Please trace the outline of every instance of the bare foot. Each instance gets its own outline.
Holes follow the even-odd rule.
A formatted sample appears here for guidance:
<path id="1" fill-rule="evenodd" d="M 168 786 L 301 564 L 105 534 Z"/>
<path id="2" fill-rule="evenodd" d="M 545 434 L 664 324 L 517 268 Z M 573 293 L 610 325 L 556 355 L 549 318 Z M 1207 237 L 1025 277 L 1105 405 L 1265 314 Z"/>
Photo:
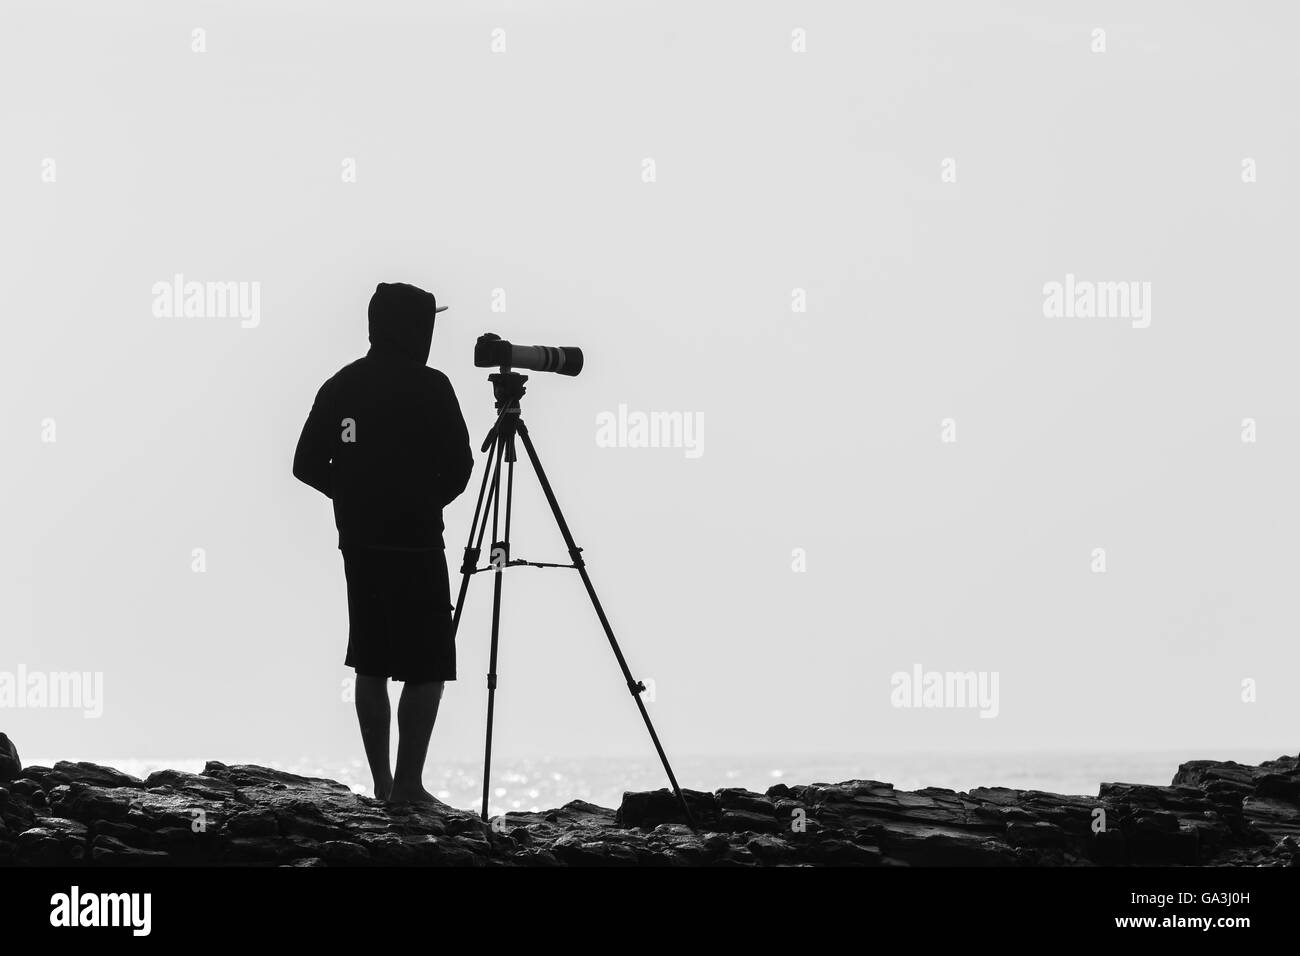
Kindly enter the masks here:
<path id="1" fill-rule="evenodd" d="M 375 798 L 381 801 L 387 801 L 392 789 L 392 781 L 385 783 L 376 783 L 374 789 L 374 794 Z"/>
<path id="2" fill-rule="evenodd" d="M 406 803 L 431 804 L 436 802 L 436 798 L 420 785 L 412 787 L 395 783 L 385 799 L 390 803 Z"/>

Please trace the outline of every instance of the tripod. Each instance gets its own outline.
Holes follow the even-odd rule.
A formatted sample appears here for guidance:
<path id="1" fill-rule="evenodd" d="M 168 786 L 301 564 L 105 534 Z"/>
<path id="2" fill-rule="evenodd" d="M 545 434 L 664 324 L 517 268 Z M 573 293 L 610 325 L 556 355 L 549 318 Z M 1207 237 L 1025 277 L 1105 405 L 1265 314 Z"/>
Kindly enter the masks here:
<path id="1" fill-rule="evenodd" d="M 695 823 L 640 695 L 645 691 L 645 684 L 633 678 L 585 567 L 585 563 L 561 511 L 519 410 L 528 377 L 505 368 L 488 376 L 494 387 L 495 406 L 499 414 L 480 450 L 486 453 L 486 464 L 461 568 L 462 577 L 452 624 L 453 636 L 458 630 L 471 576 L 484 570 L 494 573 L 489 671 L 487 677 L 488 694 L 481 820 L 487 822 L 503 575 L 506 566 L 527 566 L 547 568 L 573 568 L 578 571 L 612 650 L 638 708 L 688 824 L 695 830 Z M 516 435 L 522 443 L 570 554 L 571 565 L 510 559 L 510 531 Z M 492 541 L 489 565 L 480 569 L 477 565 L 490 514 L 492 526 Z M 501 464 L 506 463 L 505 511 L 502 521 L 501 500 Z"/>

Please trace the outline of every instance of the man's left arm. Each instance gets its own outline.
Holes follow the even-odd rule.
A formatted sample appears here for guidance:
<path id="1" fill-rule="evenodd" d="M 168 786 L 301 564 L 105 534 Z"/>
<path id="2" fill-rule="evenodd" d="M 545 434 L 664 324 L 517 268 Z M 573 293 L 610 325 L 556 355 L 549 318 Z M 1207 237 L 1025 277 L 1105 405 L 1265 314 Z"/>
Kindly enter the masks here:
<path id="1" fill-rule="evenodd" d="M 326 382 L 318 392 L 299 439 L 294 457 L 293 468 L 294 476 L 332 499 L 332 441 L 334 433 L 329 416 L 329 399 Z"/>

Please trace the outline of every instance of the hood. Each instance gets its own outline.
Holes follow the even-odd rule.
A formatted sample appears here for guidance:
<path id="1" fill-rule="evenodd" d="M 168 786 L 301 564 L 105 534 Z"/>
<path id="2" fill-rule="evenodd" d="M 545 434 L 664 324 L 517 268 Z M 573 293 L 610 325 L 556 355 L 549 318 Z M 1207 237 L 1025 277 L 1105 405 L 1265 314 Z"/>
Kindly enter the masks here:
<path id="1" fill-rule="evenodd" d="M 423 365 L 428 361 L 435 318 L 436 302 L 433 294 L 406 283 L 379 283 L 370 301 L 368 312 L 369 337 L 371 352 L 404 359 Z"/>

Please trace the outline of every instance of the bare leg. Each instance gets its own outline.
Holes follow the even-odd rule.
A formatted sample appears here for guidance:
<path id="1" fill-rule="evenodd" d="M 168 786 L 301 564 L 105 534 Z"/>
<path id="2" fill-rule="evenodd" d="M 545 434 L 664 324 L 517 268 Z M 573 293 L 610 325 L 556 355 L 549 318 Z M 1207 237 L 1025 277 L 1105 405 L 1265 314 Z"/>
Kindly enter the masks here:
<path id="1" fill-rule="evenodd" d="M 422 773 L 444 686 L 442 681 L 405 683 L 398 705 L 399 736 L 396 769 L 389 798 L 393 802 L 431 802 L 434 798 L 425 789 L 422 782 Z"/>
<path id="2" fill-rule="evenodd" d="M 374 782 L 374 795 L 379 799 L 387 799 L 394 783 L 390 766 L 390 704 L 386 677 L 365 676 L 358 674 L 356 680 L 355 704 L 365 751 Z"/>

